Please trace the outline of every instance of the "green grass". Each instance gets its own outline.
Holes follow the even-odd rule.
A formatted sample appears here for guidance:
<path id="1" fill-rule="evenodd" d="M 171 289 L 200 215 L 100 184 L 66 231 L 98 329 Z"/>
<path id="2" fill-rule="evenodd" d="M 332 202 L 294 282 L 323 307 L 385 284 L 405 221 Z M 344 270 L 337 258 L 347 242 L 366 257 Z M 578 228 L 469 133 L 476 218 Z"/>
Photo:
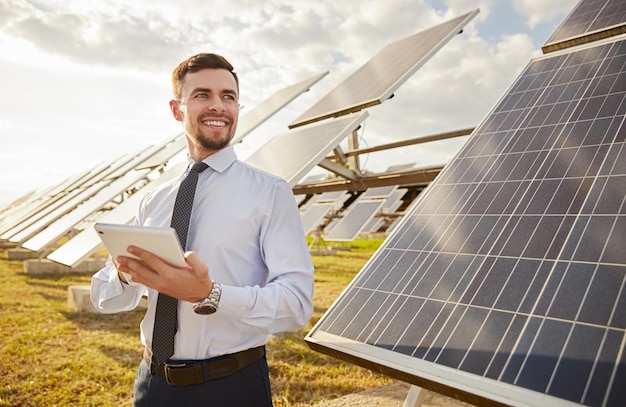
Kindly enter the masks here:
<path id="1" fill-rule="evenodd" d="M 105 315 L 73 312 L 67 305 L 67 288 L 72 285 L 89 285 L 91 274 L 31 276 L 24 273 L 21 261 L 0 260 L 0 375 L 0 406 L 109 406 L 130 405 L 134 376 L 143 351 L 139 338 L 139 324 L 143 316 L 143 310 L 111 315 Z M 314 256 L 315 276 L 314 314 L 308 326 L 298 332 L 280 335 L 273 339 L 267 347 L 275 406 L 307 406 L 366 389 L 390 383 L 391 379 L 310 350 L 303 339 L 306 334 L 361 268 L 382 240 L 354 241 L 350 251 L 339 251 L 336 256 Z"/>

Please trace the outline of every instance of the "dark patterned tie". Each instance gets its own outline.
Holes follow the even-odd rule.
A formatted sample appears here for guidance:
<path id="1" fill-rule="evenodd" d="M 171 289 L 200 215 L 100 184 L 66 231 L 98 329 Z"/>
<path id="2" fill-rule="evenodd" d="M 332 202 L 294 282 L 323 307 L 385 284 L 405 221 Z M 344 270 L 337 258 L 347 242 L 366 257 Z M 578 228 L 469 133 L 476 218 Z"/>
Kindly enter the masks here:
<path id="1" fill-rule="evenodd" d="M 169 358 L 174 354 L 174 337 L 177 330 L 177 310 L 178 300 L 165 294 L 159 293 L 156 307 L 152 346 L 153 356 L 153 362 L 158 364 L 163 362 Z M 202 162 L 198 162 L 193 164 L 189 173 L 181 183 L 176 198 L 173 210 L 171 225 L 177 232 L 181 246 L 185 249 L 191 212 L 198 178 L 198 174 L 208 168 L 208 165 Z"/>

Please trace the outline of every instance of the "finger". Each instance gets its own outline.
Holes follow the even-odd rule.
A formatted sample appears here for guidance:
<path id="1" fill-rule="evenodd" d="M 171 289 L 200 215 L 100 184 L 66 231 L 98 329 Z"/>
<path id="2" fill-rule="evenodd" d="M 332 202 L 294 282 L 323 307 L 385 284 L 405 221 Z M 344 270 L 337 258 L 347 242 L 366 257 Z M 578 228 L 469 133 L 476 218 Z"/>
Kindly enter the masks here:
<path id="1" fill-rule="evenodd" d="M 208 267 L 200 258 L 196 252 L 192 251 L 185 252 L 185 258 L 187 262 L 192 269 L 196 274 L 203 275 L 208 275 Z"/>
<path id="2" fill-rule="evenodd" d="M 155 271 L 147 265 L 144 261 L 129 257 L 123 256 L 119 256 L 118 259 L 119 266 L 118 267 L 118 272 L 127 274 L 133 282 L 144 284 L 148 280 L 152 278 L 156 275 Z M 124 278 L 127 282 L 131 282 L 120 273 L 120 279 Z"/>
<path id="3" fill-rule="evenodd" d="M 127 248 L 128 252 L 138 257 L 155 271 L 159 270 L 159 268 L 167 264 L 159 257 L 153 253 L 143 249 L 132 245 Z"/>

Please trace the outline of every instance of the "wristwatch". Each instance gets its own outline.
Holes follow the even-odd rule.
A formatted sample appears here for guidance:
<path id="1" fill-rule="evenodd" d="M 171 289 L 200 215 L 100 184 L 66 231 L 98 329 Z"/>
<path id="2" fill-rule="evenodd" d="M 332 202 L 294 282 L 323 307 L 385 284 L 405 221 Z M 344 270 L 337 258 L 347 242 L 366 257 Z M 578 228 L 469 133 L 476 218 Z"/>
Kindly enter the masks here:
<path id="1" fill-rule="evenodd" d="M 222 291 L 222 287 L 220 283 L 213 282 L 213 287 L 209 295 L 204 299 L 200 301 L 193 304 L 193 309 L 195 313 L 202 315 L 207 315 L 215 313 L 217 311 Z"/>

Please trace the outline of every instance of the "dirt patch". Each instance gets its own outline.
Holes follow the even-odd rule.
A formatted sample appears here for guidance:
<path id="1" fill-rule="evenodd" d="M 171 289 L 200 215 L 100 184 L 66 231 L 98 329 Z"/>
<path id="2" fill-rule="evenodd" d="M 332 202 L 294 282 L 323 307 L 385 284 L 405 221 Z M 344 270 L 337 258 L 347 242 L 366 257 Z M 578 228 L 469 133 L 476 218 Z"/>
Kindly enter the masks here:
<path id="1" fill-rule="evenodd" d="M 320 404 L 316 404 L 315 407 L 382 407 L 403 407 L 406 398 L 410 388 L 409 384 L 402 382 L 396 382 L 391 384 L 364 391 L 359 393 L 348 395 L 329 401 Z M 425 389 L 426 395 L 421 407 L 471 407 L 471 405 L 443 395 Z"/>

